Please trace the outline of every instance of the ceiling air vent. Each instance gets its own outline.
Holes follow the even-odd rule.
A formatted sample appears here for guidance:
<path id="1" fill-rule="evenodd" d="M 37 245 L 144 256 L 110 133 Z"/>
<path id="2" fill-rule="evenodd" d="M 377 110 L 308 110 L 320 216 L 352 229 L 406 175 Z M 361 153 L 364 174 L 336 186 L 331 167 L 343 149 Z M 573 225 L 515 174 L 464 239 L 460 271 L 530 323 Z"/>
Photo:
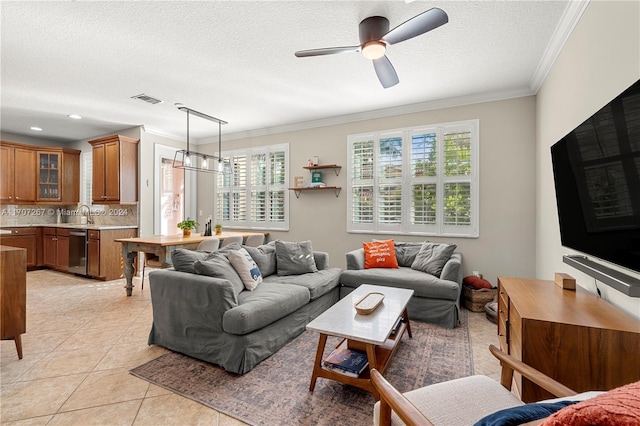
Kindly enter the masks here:
<path id="1" fill-rule="evenodd" d="M 138 99 L 145 102 L 152 104 L 158 104 L 163 102 L 163 101 L 153 97 L 147 95 L 143 93 L 138 95 L 132 96 L 132 99 Z"/>

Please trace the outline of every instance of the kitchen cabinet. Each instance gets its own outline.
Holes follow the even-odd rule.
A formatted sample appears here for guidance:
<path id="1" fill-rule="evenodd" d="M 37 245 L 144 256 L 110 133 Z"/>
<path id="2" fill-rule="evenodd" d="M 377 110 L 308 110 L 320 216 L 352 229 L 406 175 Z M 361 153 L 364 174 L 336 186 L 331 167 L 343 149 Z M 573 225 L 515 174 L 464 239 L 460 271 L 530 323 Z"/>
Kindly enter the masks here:
<path id="1" fill-rule="evenodd" d="M 66 148 L 34 146 L 0 141 L 0 202 L 14 204 L 64 204 L 78 203 L 79 199 L 80 179 L 80 151 Z"/>
<path id="2" fill-rule="evenodd" d="M 67 271 L 69 267 L 69 229 L 59 228 L 43 228 L 43 246 L 44 250 L 43 259 L 43 264 L 52 268 L 63 271 Z"/>
<path id="3" fill-rule="evenodd" d="M 33 269 L 43 264 L 42 258 L 41 243 L 41 229 L 38 227 L 16 227 L 14 228 L 3 228 L 3 231 L 10 233 L 0 235 L 0 244 L 2 245 L 26 249 L 26 267 L 29 269 Z"/>
<path id="4" fill-rule="evenodd" d="M 20 145 L 8 143 L 3 141 L 0 145 L 0 202 L 15 204 L 28 204 L 36 201 L 36 153 L 33 149 L 20 147 Z"/>
<path id="5" fill-rule="evenodd" d="M 37 201 L 51 203 L 79 203 L 80 159 L 80 151 L 63 148 L 55 148 L 51 150 L 41 151 L 37 152 L 38 173 L 37 182 Z"/>
<path id="6" fill-rule="evenodd" d="M 593 294 L 579 287 L 575 291 L 562 289 L 552 281 L 498 277 L 498 333 L 501 350 L 578 392 L 593 390 L 609 390 L 640 379 L 640 365 L 637 360 L 640 349 L 640 321 Z M 524 402 L 532 402 L 553 397 L 548 392 L 516 373 L 513 377 L 517 391 Z"/>
<path id="7" fill-rule="evenodd" d="M 93 163 L 92 194 L 94 204 L 132 204 L 138 202 L 138 146 L 139 140 L 119 135 L 114 135 L 107 137 L 89 141 L 92 146 Z"/>
<path id="8" fill-rule="evenodd" d="M 3 340 L 14 340 L 17 350 L 18 358 L 22 359 L 23 355 L 22 350 L 21 335 L 26 332 L 26 253 L 25 249 L 0 245 L 0 264 L 3 266 L 0 269 L 0 338 Z"/>
<path id="9" fill-rule="evenodd" d="M 129 238 L 137 236 L 137 229 L 109 229 L 105 230 L 90 230 L 88 233 L 88 275 L 103 280 L 114 280 L 124 277 L 124 260 L 122 256 L 122 244 L 113 240 L 123 238 Z"/>
<path id="10" fill-rule="evenodd" d="M 88 232 L 87 273 L 91 276 L 98 277 L 100 274 L 100 231 L 92 230 Z"/>

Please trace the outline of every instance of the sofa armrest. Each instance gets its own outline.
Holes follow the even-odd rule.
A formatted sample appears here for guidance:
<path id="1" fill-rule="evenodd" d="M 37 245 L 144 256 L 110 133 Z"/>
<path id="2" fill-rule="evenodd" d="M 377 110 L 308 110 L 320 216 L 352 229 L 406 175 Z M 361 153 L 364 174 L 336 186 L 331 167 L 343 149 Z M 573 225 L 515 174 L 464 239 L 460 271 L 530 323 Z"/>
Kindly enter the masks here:
<path id="1" fill-rule="evenodd" d="M 364 249 L 360 248 L 346 253 L 346 258 L 347 270 L 360 270 L 365 269 L 365 262 Z"/>
<path id="2" fill-rule="evenodd" d="M 314 251 L 313 254 L 316 265 L 319 271 L 320 270 L 328 269 L 329 267 L 329 256 L 327 252 Z"/>
<path id="3" fill-rule="evenodd" d="M 164 269 L 149 272 L 149 279 L 154 321 L 162 324 L 169 329 L 184 330 L 197 324 L 205 324 L 222 332 L 222 319 L 224 312 L 238 306 L 237 297 L 232 284 L 227 280 L 206 276 Z"/>
<path id="4" fill-rule="evenodd" d="M 462 265 L 462 257 L 461 253 L 453 253 L 449 260 L 448 260 L 444 266 L 441 274 L 440 279 L 452 281 L 458 283 L 460 286 L 462 283 L 463 276 Z"/>

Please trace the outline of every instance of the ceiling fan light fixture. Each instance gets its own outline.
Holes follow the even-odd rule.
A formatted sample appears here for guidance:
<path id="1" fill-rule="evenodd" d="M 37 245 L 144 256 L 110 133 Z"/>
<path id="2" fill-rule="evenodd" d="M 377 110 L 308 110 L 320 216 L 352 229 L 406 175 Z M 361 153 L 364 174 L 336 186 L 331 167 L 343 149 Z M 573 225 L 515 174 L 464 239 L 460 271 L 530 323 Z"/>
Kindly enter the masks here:
<path id="1" fill-rule="evenodd" d="M 386 52 L 386 44 L 380 41 L 372 41 L 365 43 L 362 49 L 362 53 L 364 57 L 371 60 L 375 60 L 380 58 L 384 56 Z"/>

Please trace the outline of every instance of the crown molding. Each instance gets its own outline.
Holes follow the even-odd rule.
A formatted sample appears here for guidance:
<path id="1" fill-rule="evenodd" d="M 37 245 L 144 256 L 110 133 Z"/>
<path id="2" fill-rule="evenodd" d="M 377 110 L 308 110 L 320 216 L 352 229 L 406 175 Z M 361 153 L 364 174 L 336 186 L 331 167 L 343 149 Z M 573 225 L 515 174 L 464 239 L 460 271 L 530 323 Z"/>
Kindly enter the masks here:
<path id="1" fill-rule="evenodd" d="M 591 0 L 580 0 L 578 1 L 569 1 L 569 2 L 561 18 L 529 83 L 529 86 L 534 93 L 538 92 L 560 53 L 582 16 Z"/>
<path id="2" fill-rule="evenodd" d="M 283 133 L 344 124 L 355 122 L 409 114 L 454 107 L 509 99 L 534 95 L 533 91 L 529 89 L 512 90 L 470 95 L 427 102 L 410 104 L 401 106 L 355 113 L 315 120 L 240 132 L 223 135 L 222 141 L 227 141 Z M 215 141 L 210 138 L 202 138 L 200 144 L 217 143 L 217 137 Z"/>

